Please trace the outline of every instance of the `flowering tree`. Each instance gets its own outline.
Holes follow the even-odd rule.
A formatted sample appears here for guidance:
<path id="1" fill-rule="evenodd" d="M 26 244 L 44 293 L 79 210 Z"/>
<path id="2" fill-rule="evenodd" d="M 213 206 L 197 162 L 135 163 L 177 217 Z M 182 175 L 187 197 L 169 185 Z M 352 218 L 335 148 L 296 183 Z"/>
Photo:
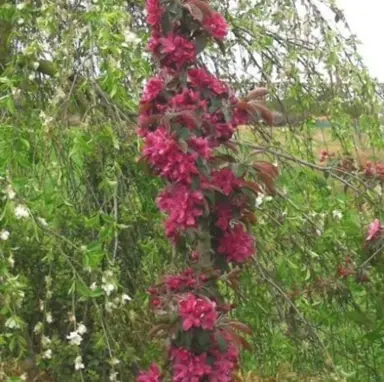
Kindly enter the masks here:
<path id="1" fill-rule="evenodd" d="M 144 139 L 142 157 L 167 184 L 156 200 L 159 209 L 166 214 L 165 233 L 177 248 L 187 268 L 179 274 L 166 276 L 162 282 L 150 289 L 150 305 L 159 322 L 152 332 L 165 337 L 169 363 L 163 377 L 172 377 L 172 381 L 230 381 L 239 359 L 239 346 L 248 344 L 237 332 L 249 333 L 249 327 L 239 322 L 230 320 L 228 313 L 234 307 L 222 296 L 221 287 L 225 283 L 235 288 L 239 268 L 256 254 L 255 240 L 249 228 L 255 220 L 254 212 L 255 200 L 262 190 L 257 179 L 263 179 L 270 188 L 278 172 L 274 166 L 266 162 L 258 163 L 252 167 L 240 166 L 226 150 L 234 150 L 230 140 L 237 127 L 260 115 L 271 124 L 271 113 L 255 99 L 266 93 L 266 89 L 257 89 L 240 101 L 227 84 L 218 79 L 199 63 L 198 56 L 210 39 L 220 43 L 228 33 L 228 27 L 223 17 L 209 6 L 207 1 L 193 0 L 177 3 L 170 1 L 147 0 L 148 19 L 152 33 L 148 46 L 159 68 L 157 75 L 148 81 L 140 102 L 139 133 Z M 137 380 L 141 382 L 152 382 L 160 380 L 160 371 L 154 364 L 148 372 L 142 372 Z"/>

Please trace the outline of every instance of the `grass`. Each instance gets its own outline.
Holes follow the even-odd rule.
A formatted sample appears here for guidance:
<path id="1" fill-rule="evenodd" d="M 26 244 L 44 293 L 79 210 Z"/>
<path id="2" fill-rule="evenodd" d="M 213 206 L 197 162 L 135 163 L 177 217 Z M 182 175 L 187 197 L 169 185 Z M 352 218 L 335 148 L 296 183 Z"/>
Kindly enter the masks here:
<path id="1" fill-rule="evenodd" d="M 354 134 L 352 138 L 353 143 L 351 148 L 347 150 L 343 145 L 340 139 L 334 139 L 331 128 L 317 128 L 311 131 L 310 135 L 302 132 L 295 132 L 286 127 L 270 129 L 268 133 L 272 139 L 273 143 L 280 146 L 284 150 L 288 151 L 288 147 L 293 148 L 292 141 L 299 142 L 306 146 L 311 145 L 313 154 L 318 159 L 321 151 L 325 149 L 332 153 L 343 155 L 348 151 L 350 155 L 354 157 L 359 164 L 363 164 L 368 160 L 384 160 L 384 151 L 380 151 L 376 150 L 370 146 L 368 137 L 362 135 Z M 240 128 L 240 140 L 253 143 L 258 140 L 258 133 L 255 133 L 249 126 L 244 126 Z"/>

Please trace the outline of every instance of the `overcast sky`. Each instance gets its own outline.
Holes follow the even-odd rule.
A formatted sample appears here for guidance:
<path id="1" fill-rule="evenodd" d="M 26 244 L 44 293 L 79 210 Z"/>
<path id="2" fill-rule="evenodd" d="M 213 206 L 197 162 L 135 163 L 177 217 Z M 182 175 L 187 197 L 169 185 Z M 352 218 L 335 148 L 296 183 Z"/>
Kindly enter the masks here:
<path id="1" fill-rule="evenodd" d="M 384 82 L 384 46 L 383 42 L 384 38 L 384 0 L 338 0 L 339 7 L 344 9 L 346 17 L 354 34 L 356 34 L 362 43 L 359 47 L 359 51 L 362 56 L 365 63 L 373 76 L 378 78 L 382 82 Z"/>

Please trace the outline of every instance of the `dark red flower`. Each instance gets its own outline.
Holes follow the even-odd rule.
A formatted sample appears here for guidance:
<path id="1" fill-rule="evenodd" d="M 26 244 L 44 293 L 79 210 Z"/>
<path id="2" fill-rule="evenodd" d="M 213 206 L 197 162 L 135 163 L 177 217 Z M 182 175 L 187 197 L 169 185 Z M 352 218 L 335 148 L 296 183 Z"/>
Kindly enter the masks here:
<path id="1" fill-rule="evenodd" d="M 254 240 L 253 236 L 246 232 L 241 224 L 237 224 L 223 235 L 219 242 L 218 252 L 225 255 L 228 261 L 231 261 L 235 263 L 242 263 L 255 254 Z"/>
<path id="2" fill-rule="evenodd" d="M 211 301 L 207 298 L 203 298 L 197 297 L 193 294 L 189 293 L 184 299 L 180 301 L 179 306 L 179 311 L 180 315 L 183 319 L 183 330 L 187 331 L 193 327 L 200 327 L 205 330 L 213 330 L 215 326 L 217 320 L 218 314 L 216 310 L 216 302 Z"/>
<path id="3" fill-rule="evenodd" d="M 218 79 L 202 68 L 189 69 L 188 74 L 189 80 L 192 86 L 203 88 L 207 88 L 214 92 L 215 94 L 220 95 L 228 93 L 228 87 L 225 83 Z"/>
<path id="4" fill-rule="evenodd" d="M 209 142 L 206 138 L 200 137 L 195 137 L 188 140 L 188 142 L 189 146 L 202 158 L 206 159 L 206 160 L 211 158 L 212 154 L 212 149 L 209 144 Z"/>
<path id="5" fill-rule="evenodd" d="M 221 203 L 217 205 L 215 210 L 216 212 L 217 217 L 216 226 L 225 231 L 228 229 L 231 219 L 232 221 L 233 215 L 233 209 L 229 203 Z"/>
<path id="6" fill-rule="evenodd" d="M 225 20 L 221 14 L 217 12 L 214 12 L 209 15 L 206 16 L 203 21 L 203 25 L 206 30 L 214 37 L 220 40 L 224 39 L 228 33 L 228 26 Z"/>
<path id="7" fill-rule="evenodd" d="M 248 112 L 245 110 L 234 107 L 232 111 L 233 112 L 232 119 L 231 124 L 232 122 L 233 129 L 237 128 L 239 126 L 248 124 L 250 120 L 250 116 Z"/>
<path id="8" fill-rule="evenodd" d="M 156 99 L 156 98 L 164 89 L 164 82 L 162 78 L 156 77 L 154 77 L 150 79 L 145 87 L 140 103 L 147 103 L 152 101 Z"/>
<path id="9" fill-rule="evenodd" d="M 158 26 L 160 25 L 161 17 L 164 11 L 165 10 L 161 7 L 160 0 L 147 0 L 146 2 L 147 16 L 147 23 L 151 25 L 152 26 Z"/>
<path id="10" fill-rule="evenodd" d="M 191 89 L 185 89 L 184 91 L 174 96 L 169 102 L 169 107 L 172 111 L 191 110 L 196 110 L 200 108 L 206 111 L 207 107 L 207 101 L 201 99 L 200 93 L 195 91 Z"/>
<path id="11" fill-rule="evenodd" d="M 207 355 L 204 353 L 200 355 L 196 355 L 189 351 L 185 349 L 179 348 L 171 348 L 171 358 L 173 366 L 173 382 L 197 382 L 202 381 L 204 377 L 209 376 L 212 370 L 211 366 L 208 364 Z"/>
<path id="12" fill-rule="evenodd" d="M 213 171 L 212 174 L 211 184 L 218 188 L 222 190 L 223 194 L 227 196 L 231 194 L 232 192 L 236 190 L 243 184 L 242 180 L 236 177 L 231 169 L 227 168 L 224 168 L 219 170 Z"/>
<path id="13" fill-rule="evenodd" d="M 168 276 L 165 281 L 166 284 L 168 288 L 172 291 L 182 291 L 189 288 L 195 288 L 198 282 L 196 278 L 196 276 L 193 272 L 192 269 L 189 268 L 179 275 L 173 276 Z"/>
<path id="14" fill-rule="evenodd" d="M 154 132 L 148 133 L 145 138 L 143 152 L 143 157 L 165 178 L 171 181 L 188 183 L 191 183 L 193 176 L 199 174 L 196 165 L 197 153 L 189 153 L 182 150 L 174 137 L 163 128 L 159 128 Z"/>
<path id="15" fill-rule="evenodd" d="M 236 368 L 238 364 L 239 354 L 237 347 L 228 341 L 228 347 L 226 351 L 222 352 L 218 349 L 212 352 L 215 358 L 215 360 L 212 366 L 212 372 L 209 379 L 210 382 L 231 382 L 233 379 L 233 373 Z"/>
<path id="16" fill-rule="evenodd" d="M 182 232 L 191 227 L 197 227 L 197 218 L 202 215 L 204 197 L 201 191 L 194 191 L 185 185 L 179 184 L 175 184 L 161 192 L 157 199 L 157 204 L 160 210 L 168 214 L 168 217 L 165 223 L 167 237 L 176 238 L 178 233 Z"/>
<path id="17" fill-rule="evenodd" d="M 140 372 L 139 376 L 137 377 L 136 382 L 160 382 L 161 380 L 161 375 L 159 367 L 155 364 L 152 364 L 149 370 L 145 372 L 145 371 Z"/>
<path id="18" fill-rule="evenodd" d="M 232 124 L 227 122 L 222 112 L 217 112 L 213 114 L 207 113 L 202 116 L 203 120 L 205 123 L 206 128 L 205 128 L 207 136 L 212 136 L 216 140 L 222 141 L 230 139 L 235 131 L 235 127 Z"/>
<path id="19" fill-rule="evenodd" d="M 153 36 L 150 40 L 148 45 L 148 49 L 156 55 L 160 60 L 163 65 L 173 68 L 174 67 L 179 70 L 186 65 L 191 63 L 195 61 L 196 57 L 196 48 L 194 44 L 190 41 L 181 36 L 170 33 L 167 37 L 160 37 L 160 38 Z"/>

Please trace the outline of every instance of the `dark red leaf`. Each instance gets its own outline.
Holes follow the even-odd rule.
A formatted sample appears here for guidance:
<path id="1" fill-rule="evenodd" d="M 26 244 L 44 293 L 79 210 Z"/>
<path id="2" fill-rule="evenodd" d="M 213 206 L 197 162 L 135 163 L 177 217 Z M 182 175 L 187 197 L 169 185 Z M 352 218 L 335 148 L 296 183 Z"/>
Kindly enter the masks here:
<path id="1" fill-rule="evenodd" d="M 191 15 L 193 18 L 201 23 L 202 23 L 204 19 L 204 15 L 202 11 L 197 5 L 192 2 L 188 2 L 190 3 L 183 4 L 183 7 L 188 10 Z"/>
<path id="2" fill-rule="evenodd" d="M 246 334 L 252 335 L 253 333 L 252 329 L 247 325 L 238 321 L 229 321 L 229 325 L 233 328 L 234 328 Z"/>
<path id="3" fill-rule="evenodd" d="M 275 180 L 279 174 L 278 169 L 277 167 L 270 163 L 266 162 L 258 162 L 253 165 L 253 166 L 256 170 L 260 179 L 262 180 L 270 194 L 274 195 L 275 193 Z"/>
<path id="4" fill-rule="evenodd" d="M 262 97 L 268 94 L 268 90 L 265 88 L 256 88 L 256 89 L 248 93 L 248 94 L 244 99 L 244 101 L 248 101 L 257 99 L 260 97 Z"/>
<path id="5" fill-rule="evenodd" d="M 261 187 L 257 183 L 249 181 L 244 181 L 244 186 L 248 188 L 256 194 L 258 194 L 257 195 L 263 191 Z"/>

